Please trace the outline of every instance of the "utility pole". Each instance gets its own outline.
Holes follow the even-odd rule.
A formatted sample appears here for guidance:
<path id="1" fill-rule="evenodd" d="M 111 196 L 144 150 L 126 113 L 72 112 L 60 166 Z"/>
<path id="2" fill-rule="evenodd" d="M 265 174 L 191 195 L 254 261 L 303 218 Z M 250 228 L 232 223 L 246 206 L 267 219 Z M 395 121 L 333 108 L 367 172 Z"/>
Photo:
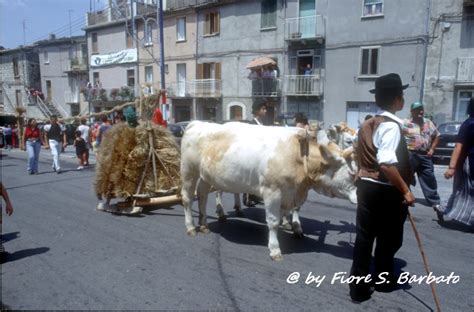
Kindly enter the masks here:
<path id="1" fill-rule="evenodd" d="M 159 22 L 159 38 L 158 38 L 160 45 L 160 63 L 161 83 L 161 89 L 164 90 L 166 89 L 165 78 L 165 70 L 164 55 L 163 24 L 163 0 L 159 0 L 158 6 L 157 9 L 158 10 L 157 15 L 157 19 Z"/>
<path id="2" fill-rule="evenodd" d="M 69 30 L 70 36 L 72 39 L 72 34 L 71 19 L 71 12 L 75 11 L 71 9 L 69 11 L 68 9 L 69 19 Z"/>
<path id="3" fill-rule="evenodd" d="M 26 25 L 25 20 L 22 21 L 23 35 L 23 44 L 25 47 L 26 43 Z"/>

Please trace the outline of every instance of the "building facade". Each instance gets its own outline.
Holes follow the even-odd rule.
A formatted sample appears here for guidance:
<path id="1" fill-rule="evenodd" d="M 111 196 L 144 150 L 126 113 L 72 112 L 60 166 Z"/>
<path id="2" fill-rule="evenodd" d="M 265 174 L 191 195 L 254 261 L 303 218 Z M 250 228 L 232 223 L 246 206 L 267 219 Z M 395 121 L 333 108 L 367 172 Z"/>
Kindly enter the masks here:
<path id="1" fill-rule="evenodd" d="M 83 90 L 85 90 L 88 79 L 87 50 L 86 40 L 84 36 L 57 38 L 53 35 L 50 35 L 49 39 L 37 42 L 36 44 L 39 55 L 39 59 L 41 83 L 41 89 L 44 95 L 44 102 L 51 114 L 57 115 L 61 117 L 69 117 L 87 113 L 88 109 Z"/>
<path id="2" fill-rule="evenodd" d="M 431 115 L 437 123 L 454 120 L 461 121 L 466 118 L 466 110 L 469 99 L 474 96 L 474 1 L 464 0 L 459 0 L 449 3 L 439 0 L 431 1 L 430 36 L 430 43 L 428 52 L 424 90 L 424 97 L 425 111 Z"/>
<path id="3" fill-rule="evenodd" d="M 40 79 L 40 75 L 39 56 L 35 46 L 29 46 L 23 47 L 21 46 L 14 49 L 0 50 L 0 115 L 15 115 L 17 107 L 22 107 L 26 109 L 26 115 L 31 117 L 42 118 L 44 117 L 41 111 L 38 107 L 35 101 L 33 101 L 30 95 L 30 90 L 41 90 Z"/>

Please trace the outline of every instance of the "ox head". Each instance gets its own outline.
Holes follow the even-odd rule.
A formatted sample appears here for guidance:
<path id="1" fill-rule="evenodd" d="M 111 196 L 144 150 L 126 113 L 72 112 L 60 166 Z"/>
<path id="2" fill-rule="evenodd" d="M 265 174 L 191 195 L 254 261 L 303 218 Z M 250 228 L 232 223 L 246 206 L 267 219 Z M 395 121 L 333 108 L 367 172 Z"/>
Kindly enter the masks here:
<path id="1" fill-rule="evenodd" d="M 334 143 L 331 142 L 326 145 L 324 144 L 314 145 L 310 154 L 308 166 L 308 172 L 314 190 L 326 196 L 347 199 L 356 205 L 357 202 L 355 179 L 355 175 L 357 171 L 353 157 L 353 152 L 350 148 L 343 151 Z"/>

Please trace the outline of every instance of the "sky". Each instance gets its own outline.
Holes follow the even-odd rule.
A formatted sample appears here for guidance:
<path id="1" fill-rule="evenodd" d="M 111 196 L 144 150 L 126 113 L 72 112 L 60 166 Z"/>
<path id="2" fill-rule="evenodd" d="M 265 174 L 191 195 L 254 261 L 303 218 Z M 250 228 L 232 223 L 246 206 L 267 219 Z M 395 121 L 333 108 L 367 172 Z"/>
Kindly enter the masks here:
<path id="1" fill-rule="evenodd" d="M 27 45 L 42 39 L 47 39 L 49 33 L 54 33 L 59 37 L 70 36 L 69 19 L 70 14 L 72 35 L 80 35 L 85 33 L 81 29 L 85 22 L 85 15 L 89 10 L 91 4 L 97 11 L 107 5 L 108 0 L 0 0 L 0 46 L 7 48 L 14 48 L 24 43 L 23 29 L 22 22 L 25 21 L 25 41 Z"/>

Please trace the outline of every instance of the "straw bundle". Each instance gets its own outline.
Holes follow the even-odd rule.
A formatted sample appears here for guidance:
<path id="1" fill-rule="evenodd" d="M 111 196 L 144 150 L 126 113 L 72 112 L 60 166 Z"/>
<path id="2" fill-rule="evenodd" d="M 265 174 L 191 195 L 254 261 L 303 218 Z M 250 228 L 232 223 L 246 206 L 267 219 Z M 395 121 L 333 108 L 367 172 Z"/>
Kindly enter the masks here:
<path id="1" fill-rule="evenodd" d="M 98 197 L 115 198 L 127 198 L 137 193 L 149 195 L 160 194 L 173 188 L 180 188 L 180 155 L 179 148 L 169 130 L 162 127 L 149 123 L 141 124 L 135 128 L 131 128 L 124 124 L 115 125 L 105 133 L 98 154 L 95 189 Z M 150 149 L 149 136 L 152 135 L 155 156 L 150 159 L 149 155 Z M 155 185 L 153 168 L 156 167 L 157 185 Z M 138 188 L 144 174 L 143 182 L 139 191 Z M 155 157 L 155 167 L 151 163 Z"/>

